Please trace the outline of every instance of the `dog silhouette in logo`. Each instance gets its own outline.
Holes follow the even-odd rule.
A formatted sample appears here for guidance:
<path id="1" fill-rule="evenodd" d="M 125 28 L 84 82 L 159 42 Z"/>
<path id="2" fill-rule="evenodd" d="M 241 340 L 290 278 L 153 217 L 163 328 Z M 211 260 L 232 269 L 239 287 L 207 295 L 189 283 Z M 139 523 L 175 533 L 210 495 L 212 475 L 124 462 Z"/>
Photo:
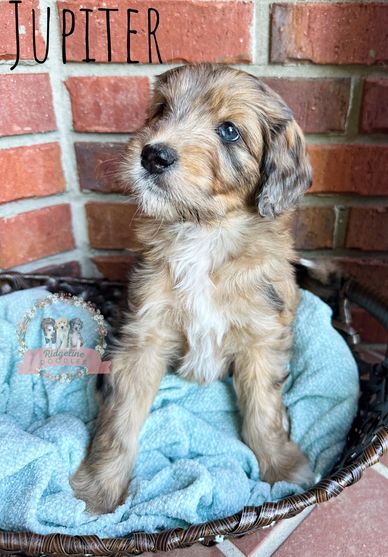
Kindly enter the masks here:
<path id="1" fill-rule="evenodd" d="M 41 326 L 43 337 L 43 348 L 56 348 L 56 335 L 55 320 L 52 318 L 44 318 L 41 322 Z"/>
<path id="2" fill-rule="evenodd" d="M 73 348 L 80 348 L 83 344 L 83 338 L 80 332 L 83 327 L 83 321 L 79 318 L 75 318 L 69 321 L 69 325 L 70 331 L 69 329 L 68 343 L 68 347 Z"/>
<path id="3" fill-rule="evenodd" d="M 56 335 L 56 348 L 66 348 L 68 344 L 69 327 L 68 320 L 62 317 L 57 319 L 55 323 Z"/>

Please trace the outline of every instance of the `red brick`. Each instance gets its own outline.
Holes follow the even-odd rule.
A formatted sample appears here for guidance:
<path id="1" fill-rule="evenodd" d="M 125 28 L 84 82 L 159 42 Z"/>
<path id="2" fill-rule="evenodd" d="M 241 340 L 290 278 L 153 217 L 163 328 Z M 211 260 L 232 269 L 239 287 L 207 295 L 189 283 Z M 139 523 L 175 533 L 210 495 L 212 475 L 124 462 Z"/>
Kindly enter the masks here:
<path id="1" fill-rule="evenodd" d="M 137 259 L 132 255 L 117 255 L 115 256 L 97 256 L 92 258 L 92 260 L 103 277 L 113 281 L 127 281 L 130 268 L 133 266 Z"/>
<path id="2" fill-rule="evenodd" d="M 121 193 L 128 192 L 127 188 L 120 182 L 118 174 L 120 158 L 126 146 L 120 143 L 80 142 L 75 144 L 78 171 L 80 182 L 80 186 L 82 190 L 91 190 L 105 193 L 116 192 Z"/>
<path id="3" fill-rule="evenodd" d="M 362 308 L 354 307 L 352 310 L 352 321 L 354 327 L 360 335 L 362 342 L 370 343 L 383 344 L 388 343 L 388 331 L 370 314 Z"/>
<path id="4" fill-rule="evenodd" d="M 364 84 L 361 117 L 361 124 L 360 129 L 364 132 L 369 133 L 388 132 L 388 78 L 368 78 Z"/>
<path id="5" fill-rule="evenodd" d="M 325 557 L 329 555 L 335 557 L 363 557 L 368 555 L 381 556 L 386 555 L 386 524 L 388 509 L 388 480 L 373 470 L 367 470 L 360 481 L 344 490 L 339 496 L 327 503 L 320 504 L 302 523 L 280 547 L 273 555 L 277 557 Z"/>
<path id="6" fill-rule="evenodd" d="M 54 143 L 22 147 L 0 150 L 0 166 L 2 174 L 2 183 L 0 191 L 0 203 L 25 198 L 37 196 L 44 196 L 65 191 L 65 183 L 60 160 L 60 148 L 58 144 Z"/>
<path id="7" fill-rule="evenodd" d="M 277 525 L 273 526 L 275 527 L 269 528 L 259 529 L 257 532 L 247 535 L 241 538 L 229 539 L 242 553 L 246 557 L 253 557 L 259 549 L 261 545 L 266 539 L 271 532 L 275 529 Z"/>
<path id="8" fill-rule="evenodd" d="M 223 557 L 225 554 L 220 551 L 216 546 L 207 547 L 197 543 L 190 547 L 182 549 L 178 549 L 166 552 L 162 551 L 154 553 L 155 552 L 147 552 L 142 554 L 143 557 L 208 557 Z"/>
<path id="9" fill-rule="evenodd" d="M 86 211 L 88 222 L 90 244 L 93 248 L 108 249 L 113 248 L 117 249 L 122 248 L 136 248 L 138 245 L 135 238 L 133 229 L 135 217 L 137 212 L 137 206 L 133 204 L 88 202 L 86 206 Z"/>
<path id="10" fill-rule="evenodd" d="M 34 273 L 53 276 L 68 277 L 79 277 L 81 274 L 81 269 L 80 265 L 78 261 L 70 261 L 62 264 L 54 265 L 50 265 L 38 268 L 33 271 Z"/>
<path id="11" fill-rule="evenodd" d="M 128 7 L 139 10 L 138 14 L 131 14 L 131 28 L 137 31 L 136 35 L 131 34 L 131 60 L 149 63 L 147 35 L 147 8 L 156 9 L 160 15 L 159 26 L 156 32 L 161 58 L 164 63 L 183 61 L 188 62 L 199 62 L 208 61 L 230 63 L 251 62 L 251 26 L 253 18 L 253 2 L 249 0 L 186 0 L 155 0 L 151 2 L 144 0 L 133 0 L 129 3 L 125 0 L 117 0 L 113 5 L 121 11 L 111 14 L 112 62 L 127 62 L 127 20 L 126 11 Z M 90 57 L 100 62 L 107 62 L 106 22 L 104 13 L 96 11 L 96 3 L 91 0 L 82 1 L 82 7 L 94 8 L 94 13 L 90 17 Z M 60 8 L 71 8 L 77 15 L 76 30 L 67 41 L 67 52 L 68 60 L 79 61 L 85 58 L 85 16 L 79 14 L 79 3 L 73 0 L 58 2 Z M 158 63 L 157 51 L 152 40 L 152 62 Z"/>
<path id="12" fill-rule="evenodd" d="M 303 249 L 307 250 L 314 249 L 332 248 L 333 244 L 333 238 L 335 217 L 333 208 L 328 207 L 301 207 L 296 210 L 293 221 L 293 230 L 295 241 L 295 247 L 298 249 Z"/>
<path id="13" fill-rule="evenodd" d="M 343 269 L 358 281 L 363 284 L 371 286 L 383 294 L 388 293 L 388 260 L 370 259 L 366 259 L 342 258 L 344 259 L 337 259 L 342 269 Z"/>
<path id="14" fill-rule="evenodd" d="M 17 135 L 29 133 L 44 132 L 51 131 L 56 129 L 56 124 L 53 109 L 52 97 L 50 83 L 48 74 L 19 74 L 15 75 L 11 74 L 0 75 L 0 97 L 1 101 L 0 110 L 0 135 Z"/>
<path id="15" fill-rule="evenodd" d="M 386 178 L 388 163 L 388 145 L 375 145 L 357 144 L 347 145 L 339 144 L 321 145 L 316 144 L 307 146 L 313 168 L 313 184 L 308 193 L 345 193 L 369 196 L 378 195 L 388 195 L 388 182 Z"/>
<path id="16" fill-rule="evenodd" d="M 38 259 L 74 248 L 74 241 L 72 232 L 70 206 L 64 204 L 44 208 L 20 214 L 12 217 L 0 219 L 0 267 L 8 268 Z"/>
<path id="17" fill-rule="evenodd" d="M 361 208 L 357 207 L 350 210 L 349 218 L 346 237 L 346 247 L 359 249 L 376 251 L 383 250 L 388 250 L 388 208 Z"/>
<path id="18" fill-rule="evenodd" d="M 65 82 L 70 94 L 73 114 L 73 126 L 76 131 L 83 132 L 133 132 L 140 128 L 145 121 L 149 99 L 149 80 L 145 77 L 72 77 Z"/>
<path id="19" fill-rule="evenodd" d="M 344 131 L 348 109 L 350 90 L 350 80 L 341 78 L 331 79 L 291 79 L 267 78 L 263 80 L 272 88 L 281 95 L 293 111 L 295 118 L 302 128 L 305 133 L 314 133 L 339 132 Z"/>
<path id="20" fill-rule="evenodd" d="M 275 4 L 272 11 L 272 27 L 271 62 L 302 61 L 307 61 L 319 64 L 382 64 L 388 62 L 388 6 L 381 3 L 333 3 L 320 4 L 313 3 Z"/>
<path id="21" fill-rule="evenodd" d="M 33 59 L 32 24 L 32 9 L 35 9 L 36 17 L 36 28 L 35 30 L 37 55 L 39 59 L 42 59 L 45 53 L 45 44 L 39 28 L 40 15 L 39 8 L 39 0 L 29 0 L 18 5 L 19 23 L 19 29 L 24 28 L 24 32 L 19 32 L 20 44 L 20 59 Z M 16 60 L 15 16 L 15 5 L 10 4 L 7 0 L 0 1 L 0 35 L 1 39 L 0 48 L 0 60 Z"/>

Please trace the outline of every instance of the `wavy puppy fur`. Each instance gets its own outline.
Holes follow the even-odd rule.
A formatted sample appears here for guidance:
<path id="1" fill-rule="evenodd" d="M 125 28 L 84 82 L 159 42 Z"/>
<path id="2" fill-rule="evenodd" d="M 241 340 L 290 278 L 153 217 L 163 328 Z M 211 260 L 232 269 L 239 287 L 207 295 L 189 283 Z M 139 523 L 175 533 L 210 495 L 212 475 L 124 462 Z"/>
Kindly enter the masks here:
<path id="1" fill-rule="evenodd" d="M 292 342 L 291 326 L 298 301 L 298 295 L 292 264 L 295 259 L 289 228 L 290 211 L 310 184 L 310 168 L 301 131 L 288 108 L 278 95 L 252 75 L 225 66 L 199 65 L 178 67 L 158 77 L 148 120 L 145 126 L 128 145 L 123 166 L 123 178 L 132 187 L 143 213 L 138 229 L 138 238 L 143 248 L 143 258 L 132 279 L 131 311 L 123 328 L 120 346 L 114 354 L 105 397 L 101 404 L 96 433 L 86 458 L 71 482 L 78 497 L 86 501 L 88 510 L 95 513 L 109 512 L 125 499 L 136 454 L 139 434 L 167 367 L 172 365 L 182 377 L 205 384 L 223 377 L 234 363 L 234 383 L 243 417 L 242 437 L 257 456 L 263 478 L 271 483 L 282 479 L 301 483 L 311 481 L 311 474 L 305 456 L 289 438 L 287 414 L 282 402 L 281 389 L 287 370 Z"/>

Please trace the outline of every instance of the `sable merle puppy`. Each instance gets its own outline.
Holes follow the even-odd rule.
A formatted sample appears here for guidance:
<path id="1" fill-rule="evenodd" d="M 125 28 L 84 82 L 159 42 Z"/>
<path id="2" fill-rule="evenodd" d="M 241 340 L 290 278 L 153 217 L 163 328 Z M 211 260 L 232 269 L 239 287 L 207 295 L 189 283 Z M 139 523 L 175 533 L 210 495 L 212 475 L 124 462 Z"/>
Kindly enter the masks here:
<path id="1" fill-rule="evenodd" d="M 83 338 L 81 334 L 81 331 L 83 327 L 83 321 L 79 318 L 75 318 L 70 320 L 69 324 L 68 347 L 73 348 L 79 348 L 83 346 Z"/>
<path id="2" fill-rule="evenodd" d="M 148 122 L 127 147 L 123 174 L 136 196 L 144 215 L 138 229 L 138 237 L 143 246 L 143 262 L 133 277 L 131 300 L 133 308 L 123 328 L 120 348 L 114 353 L 106 396 L 101 405 L 96 433 L 86 458 L 71 481 L 77 496 L 85 501 L 89 510 L 95 513 L 110 512 L 125 499 L 138 445 L 138 437 L 167 367 L 173 364 L 181 377 L 206 384 L 223 377 L 234 362 L 234 383 L 243 419 L 242 437 L 258 458 L 262 478 L 267 481 L 287 480 L 299 483 L 310 482 L 312 475 L 304 455 L 289 438 L 287 414 L 282 402 L 282 384 L 286 376 L 292 343 L 291 326 L 299 299 L 292 263 L 295 259 L 290 232 L 290 211 L 312 181 L 302 133 L 289 109 L 278 95 L 252 75 L 224 66 L 198 65 L 180 67 L 166 72 L 157 79 Z"/>

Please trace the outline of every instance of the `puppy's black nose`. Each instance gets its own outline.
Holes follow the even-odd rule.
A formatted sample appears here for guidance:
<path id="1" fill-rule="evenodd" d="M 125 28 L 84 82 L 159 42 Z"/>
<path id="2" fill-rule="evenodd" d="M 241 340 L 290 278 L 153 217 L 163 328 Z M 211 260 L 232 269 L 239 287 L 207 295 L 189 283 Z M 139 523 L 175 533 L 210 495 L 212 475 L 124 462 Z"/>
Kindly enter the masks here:
<path id="1" fill-rule="evenodd" d="M 141 155 L 141 165 L 151 174 L 160 174 L 162 173 L 176 162 L 178 158 L 177 152 L 166 144 L 158 143 L 156 144 L 148 144 L 144 146 Z"/>

